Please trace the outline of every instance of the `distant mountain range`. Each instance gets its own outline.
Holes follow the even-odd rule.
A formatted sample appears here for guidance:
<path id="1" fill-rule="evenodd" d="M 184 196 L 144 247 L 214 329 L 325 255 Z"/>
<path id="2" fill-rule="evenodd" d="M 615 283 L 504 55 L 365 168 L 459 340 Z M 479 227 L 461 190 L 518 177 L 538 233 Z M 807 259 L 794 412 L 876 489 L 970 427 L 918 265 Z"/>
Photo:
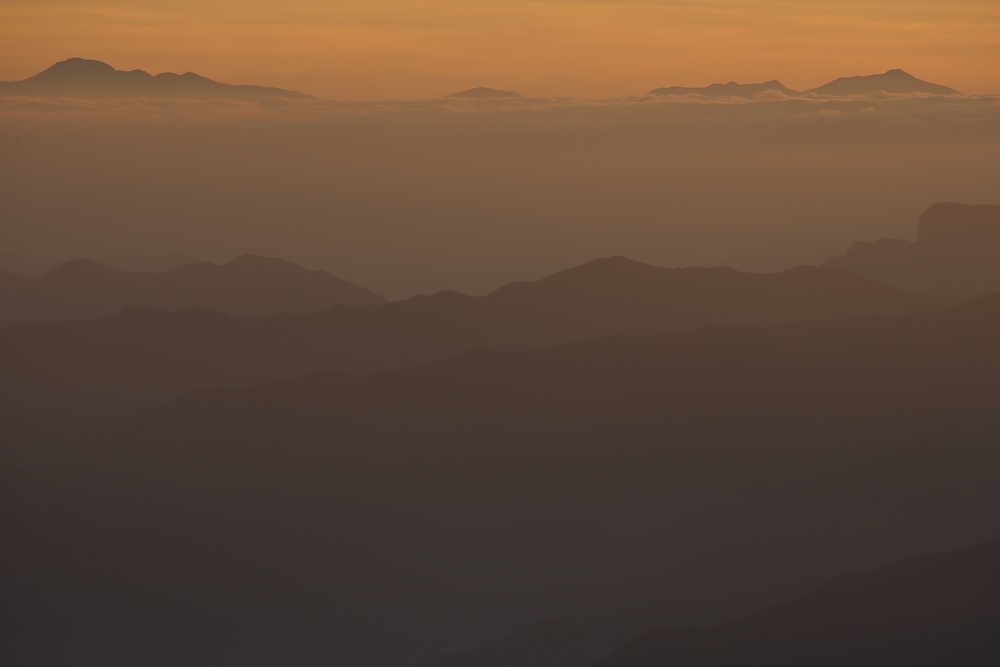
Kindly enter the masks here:
<path id="1" fill-rule="evenodd" d="M 829 268 L 843 268 L 865 277 L 909 291 L 956 296 L 976 296 L 1000 290 L 1000 205 L 973 205 L 954 203 L 935 203 L 920 216 L 916 242 L 899 239 L 881 239 L 876 242 L 855 242 L 845 256 L 827 259 L 821 266 Z"/>
<path id="2" fill-rule="evenodd" d="M 1000 542 L 950 553 L 927 555 L 899 562 L 875 571 L 838 577 L 809 595 L 718 628 L 665 628 L 656 630 L 596 663 L 594 667 L 660 667 L 668 664 L 689 667 L 744 667 L 748 665 L 795 667 L 806 665 L 878 665 L 882 667 L 938 667 L 942 665 L 985 667 L 1000 661 Z"/>
<path id="3" fill-rule="evenodd" d="M 255 317 L 279 313 L 306 313 L 322 311 L 336 305 L 385 303 L 381 297 L 368 290 L 337 278 L 323 271 L 311 271 L 285 260 L 244 255 L 221 266 L 205 262 L 190 263 L 166 272 L 143 272 L 123 271 L 89 260 L 75 260 L 61 265 L 32 281 L 4 281 L 6 294 L 0 301 L 0 326 L 21 322 L 47 322 L 98 318 L 113 314 L 128 306 L 140 306 L 171 311 L 193 308 L 207 309 L 235 317 Z"/>
<path id="4" fill-rule="evenodd" d="M 72 58 L 61 62 L 30 78 L 14 82 L 0 82 L 0 96 L 63 97 L 90 99 L 113 99 L 136 98 L 259 101 L 271 98 L 298 99 L 315 99 L 308 95 L 278 88 L 220 83 L 190 72 L 184 74 L 162 73 L 154 76 L 142 70 L 122 71 L 100 61 Z"/>
<path id="5" fill-rule="evenodd" d="M 87 99 L 145 98 L 259 101 L 270 98 L 301 99 L 316 99 L 308 95 L 277 88 L 219 83 L 190 72 L 184 74 L 162 73 L 154 76 L 142 70 L 122 71 L 100 61 L 72 58 L 58 63 L 42 72 L 22 81 L 0 82 L 0 96 L 55 97 L 73 97 Z M 938 95 L 959 95 L 954 89 L 917 79 L 900 69 L 894 69 L 882 74 L 841 78 L 806 92 L 819 95 L 836 96 L 864 95 L 878 92 L 897 93 L 924 93 Z M 762 93 L 775 92 L 788 96 L 797 96 L 805 93 L 789 89 L 776 80 L 763 83 L 741 84 L 734 82 L 713 84 L 705 87 L 665 87 L 652 90 L 647 95 L 664 96 L 698 95 L 706 97 L 730 97 L 753 98 Z M 517 92 L 477 87 L 444 96 L 453 99 L 484 100 L 522 97 Z"/>
<path id="6" fill-rule="evenodd" d="M 820 87 L 803 92 L 791 90 L 775 80 L 764 83 L 748 84 L 739 84 L 732 82 L 725 84 L 715 84 L 700 88 L 671 87 L 654 89 L 647 95 L 666 96 L 674 96 L 695 94 L 706 97 L 736 97 L 753 98 L 759 94 L 774 91 L 790 96 L 797 96 L 809 93 L 818 95 L 839 96 L 865 95 L 879 92 L 894 93 L 925 93 L 937 95 L 959 95 L 957 91 L 947 87 L 922 81 L 899 69 L 894 69 L 882 74 L 839 78 Z"/>
<path id="7" fill-rule="evenodd" d="M 134 307 L 107 318 L 90 321 L 12 325 L 0 330 L 0 361 L 7 370 L 0 378 L 0 412 L 45 407 L 64 409 L 105 409 L 155 404 L 197 388 L 251 385 L 320 370 L 372 372 L 424 363 L 476 348 L 526 349 L 611 335 L 647 335 L 711 325 L 771 325 L 788 321 L 905 314 L 942 307 L 944 299 L 902 292 L 844 271 L 802 267 L 777 274 L 745 274 L 725 267 L 664 269 L 618 257 L 594 261 L 532 283 L 512 283 L 480 298 L 448 291 L 383 305 L 337 306 L 322 313 L 238 319 L 205 310 L 158 311 Z M 68 264 L 24 287 L 5 301 L 6 320 L 79 317 L 120 308 L 128 299 L 170 310 L 189 304 L 245 316 L 268 308 L 274 313 L 317 308 L 338 299 L 374 303 L 377 297 L 354 286 L 348 288 L 331 276 L 286 266 L 295 277 L 280 294 L 256 281 L 254 290 L 244 283 L 238 293 L 210 291 L 212 298 L 196 297 L 213 276 L 229 289 L 235 281 L 224 277 L 242 265 L 265 261 L 243 259 L 230 268 L 196 263 L 165 274 L 125 274 L 88 262 Z M 324 297 L 303 303 L 306 278 L 329 285 Z"/>
<path id="8" fill-rule="evenodd" d="M 789 89 L 776 80 L 763 83 L 749 84 L 739 84 L 735 82 L 731 82 L 724 84 L 717 83 L 704 87 L 683 87 L 677 86 L 658 88 L 651 91 L 647 95 L 666 96 L 675 96 L 695 94 L 707 97 L 741 97 L 752 98 L 761 93 L 772 91 L 776 91 L 789 96 L 801 94 L 796 91 Z"/>

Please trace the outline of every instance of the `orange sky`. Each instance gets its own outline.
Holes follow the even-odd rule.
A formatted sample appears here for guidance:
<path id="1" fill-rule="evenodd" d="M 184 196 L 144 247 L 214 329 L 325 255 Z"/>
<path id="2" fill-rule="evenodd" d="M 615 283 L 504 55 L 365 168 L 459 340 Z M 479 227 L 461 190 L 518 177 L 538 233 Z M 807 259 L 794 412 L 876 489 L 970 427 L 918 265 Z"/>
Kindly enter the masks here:
<path id="1" fill-rule="evenodd" d="M 776 78 L 796 90 L 814 87 L 839 76 L 878 73 L 899 66 L 914 75 L 971 94 L 1000 92 L 1000 0 L 834 2 L 825 0 L 714 2 L 541 0 L 284 0 L 207 0 L 196 2 L 153 0 L 0 0 L 0 80 L 23 79 L 62 59 L 75 56 L 103 60 L 120 69 L 144 69 L 153 73 L 194 71 L 220 81 L 280 86 L 332 99 L 414 99 L 434 97 L 478 85 L 509 89 L 533 96 L 609 97 L 639 95 L 661 85 L 702 85 L 724 81 L 754 82 Z"/>

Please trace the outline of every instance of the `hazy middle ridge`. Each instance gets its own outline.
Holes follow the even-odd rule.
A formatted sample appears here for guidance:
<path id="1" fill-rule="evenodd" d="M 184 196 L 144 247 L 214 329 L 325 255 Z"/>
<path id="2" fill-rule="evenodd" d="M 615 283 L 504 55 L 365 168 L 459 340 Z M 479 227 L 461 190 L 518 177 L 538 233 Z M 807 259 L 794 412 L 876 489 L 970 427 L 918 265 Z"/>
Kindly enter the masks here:
<path id="1" fill-rule="evenodd" d="M 0 357 L 8 370 L 0 388 L 7 413 L 37 407 L 60 409 L 102 409 L 151 405 L 199 388 L 250 385 L 324 369 L 362 373 L 408 366 L 447 357 L 472 348 L 527 349 L 615 334 L 648 335 L 715 324 L 766 326 L 788 321 L 905 314 L 942 305 L 937 298 L 905 293 L 844 271 L 801 267 L 776 274 L 746 274 L 725 267 L 664 269 L 619 257 L 597 260 L 532 283 L 512 283 L 482 298 L 447 291 L 384 305 L 339 306 L 319 314 L 278 316 L 239 320 L 199 309 L 171 313 L 135 308 L 96 321 L 14 325 L 0 331 Z M 201 265 L 189 265 L 176 272 L 190 271 Z"/>

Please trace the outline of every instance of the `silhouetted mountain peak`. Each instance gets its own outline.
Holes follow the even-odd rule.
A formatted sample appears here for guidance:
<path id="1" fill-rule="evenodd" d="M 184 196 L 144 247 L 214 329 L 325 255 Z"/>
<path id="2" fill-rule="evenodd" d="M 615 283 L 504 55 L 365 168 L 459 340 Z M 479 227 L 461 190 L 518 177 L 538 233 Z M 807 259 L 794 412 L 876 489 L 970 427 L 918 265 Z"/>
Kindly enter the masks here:
<path id="1" fill-rule="evenodd" d="M 56 63 L 30 79 L 64 79 L 109 78 L 114 76 L 118 71 L 113 67 L 101 61 L 78 58 L 72 58 Z"/>
<path id="2" fill-rule="evenodd" d="M 808 92 L 824 95 L 839 96 L 860 95 L 878 92 L 895 93 L 923 93 L 939 95 L 958 95 L 957 91 L 950 88 L 918 79 L 901 69 L 896 68 L 881 74 L 861 76 L 842 77 Z M 788 96 L 797 96 L 803 94 L 786 87 L 777 80 L 771 80 L 763 83 L 741 84 L 731 81 L 724 84 L 718 83 L 703 87 L 689 87 L 675 86 L 658 88 L 651 91 L 646 95 L 667 96 L 699 95 L 705 97 L 733 97 L 752 98 L 761 93 L 775 92 Z"/>
<path id="3" fill-rule="evenodd" d="M 447 98 L 484 100 L 489 99 L 520 98 L 521 95 L 512 91 L 501 90 L 484 87 L 477 87 L 467 90 L 451 94 L 444 96 Z"/>
<path id="4" fill-rule="evenodd" d="M 903 94 L 908 93 L 925 93 L 939 95 L 958 95 L 958 92 L 948 87 L 921 80 L 898 68 L 880 74 L 846 77 L 842 77 L 817 88 L 808 91 L 816 94 L 841 96 L 852 95 L 861 95 L 879 92 Z"/>
<path id="5" fill-rule="evenodd" d="M 255 101 L 276 97 L 294 99 L 313 99 L 307 95 L 277 88 L 220 83 L 191 72 L 182 74 L 162 73 L 154 76 L 142 70 L 121 71 L 101 61 L 78 58 L 72 58 L 57 63 L 37 75 L 21 81 L 0 82 L 0 96 L 72 97 L 102 99 L 146 98 L 159 99 L 217 99 Z"/>

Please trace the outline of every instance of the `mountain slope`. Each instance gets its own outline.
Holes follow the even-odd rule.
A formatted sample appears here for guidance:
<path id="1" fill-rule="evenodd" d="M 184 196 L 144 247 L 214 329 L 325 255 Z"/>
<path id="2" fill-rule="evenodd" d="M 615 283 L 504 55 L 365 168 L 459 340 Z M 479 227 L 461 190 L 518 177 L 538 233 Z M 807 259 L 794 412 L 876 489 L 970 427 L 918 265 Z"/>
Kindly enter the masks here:
<path id="1" fill-rule="evenodd" d="M 802 267 L 777 274 L 742 274 L 727 268 L 662 269 L 621 258 L 607 258 L 561 272 L 534 283 L 512 283 L 482 298 L 447 292 L 379 306 L 340 306 L 319 314 L 236 320 L 199 310 L 167 313 L 133 309 L 93 322 L 18 325 L 0 329 L 0 359 L 9 371 L 0 378 L 1 410 L 7 413 L 30 408 L 96 409 L 150 405 L 197 388 L 250 385 L 324 369 L 351 372 L 369 372 L 414 365 L 476 348 L 525 349 L 614 334 L 646 335 L 716 324 L 769 325 L 786 321 L 898 314 L 939 306 L 940 300 L 901 292 L 844 272 Z M 189 265 L 177 272 L 208 271 L 208 265 Z M 157 307 L 179 306 L 160 300 Z"/>
<path id="2" fill-rule="evenodd" d="M 205 262 L 187 264 L 173 270 L 159 273 L 121 271 L 89 260 L 77 260 L 66 263 L 23 285 L 0 303 L 0 325 L 22 322 L 47 322 L 76 319 L 95 319 L 113 314 L 128 306 L 139 306 L 172 311 L 187 308 L 203 308 L 236 317 L 252 317 L 285 312 L 317 312 L 341 304 L 376 304 L 385 302 L 374 293 L 321 271 L 311 271 L 284 260 L 245 255 L 220 266 Z"/>
<path id="3" fill-rule="evenodd" d="M 918 554 L 978 544 L 1000 536 L 1000 491 L 994 483 L 1000 472 L 1000 451 L 926 444 L 901 450 L 816 483 L 806 490 L 759 503 L 730 508 L 715 516 L 678 524 L 634 549 L 614 552 L 511 597 L 551 618 L 579 619 L 574 623 L 540 623 L 487 645 L 441 657 L 428 663 L 426 667 L 483 667 L 506 664 L 584 667 L 659 625 L 721 622 L 773 602 L 794 597 L 839 573 L 866 569 Z M 581 618 L 640 606 L 647 611 L 588 621 Z M 701 605 L 657 607 L 656 603 L 686 599 L 712 601 Z"/>
<path id="4" fill-rule="evenodd" d="M 30 282 L 28 279 L 16 274 L 0 270 L 0 304 L 7 297 L 23 287 Z"/>
<path id="5" fill-rule="evenodd" d="M 277 88 L 219 83 L 190 72 L 184 74 L 164 73 L 153 76 L 142 70 L 120 71 L 100 61 L 72 58 L 58 63 L 38 74 L 22 81 L 0 82 L 0 96 L 55 97 L 71 97 L 87 99 L 123 99 L 128 98 L 185 99 L 258 101 L 273 98 L 298 99 L 315 99 L 304 94 Z"/>
<path id="6" fill-rule="evenodd" d="M 1000 657 L 1000 543 L 994 542 L 962 551 L 923 556 L 896 563 L 873 572 L 838 577 L 807 596 L 722 627 L 705 630 L 695 628 L 658 630 L 596 663 L 594 667 L 640 667 L 670 665 L 726 667 L 740 665 L 873 665 L 890 666 L 951 665 L 984 666 L 996 664 Z"/>
<path id="7" fill-rule="evenodd" d="M 821 95 L 841 96 L 862 95 L 879 92 L 903 94 L 908 93 L 922 93 L 938 95 L 958 95 L 958 92 L 945 86 L 930 83 L 916 78 L 900 69 L 893 69 L 882 74 L 847 77 L 842 77 L 809 91 Z"/>

